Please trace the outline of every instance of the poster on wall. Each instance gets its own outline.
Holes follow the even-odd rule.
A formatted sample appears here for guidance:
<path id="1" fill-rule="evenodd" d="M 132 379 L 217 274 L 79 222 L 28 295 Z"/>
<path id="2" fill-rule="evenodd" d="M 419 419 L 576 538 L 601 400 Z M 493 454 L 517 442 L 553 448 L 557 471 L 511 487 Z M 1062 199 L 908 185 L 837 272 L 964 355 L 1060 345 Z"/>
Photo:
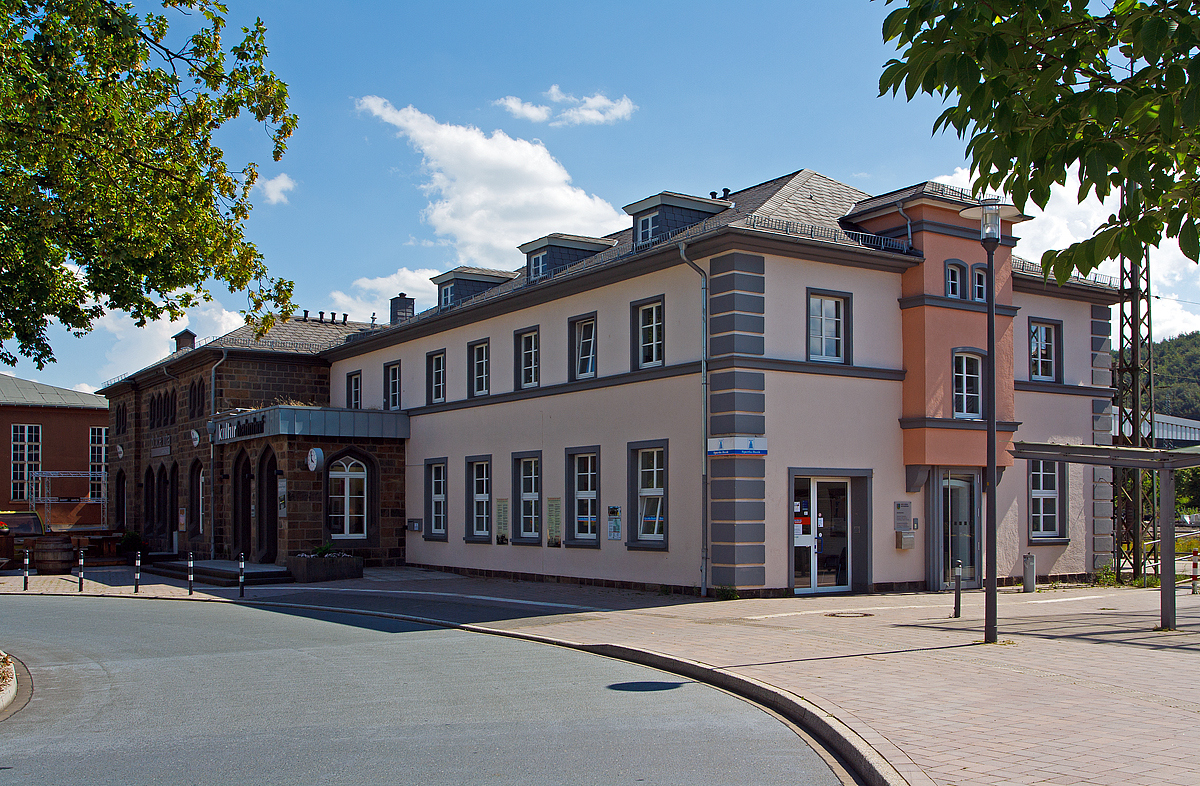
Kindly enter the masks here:
<path id="1" fill-rule="evenodd" d="M 178 531 L 182 532 L 186 532 L 186 507 L 181 506 L 178 510 Z"/>
<path id="2" fill-rule="evenodd" d="M 620 506 L 608 506 L 608 540 L 621 540 L 621 521 Z"/>
<path id="3" fill-rule="evenodd" d="M 548 537 L 547 543 L 548 547 L 560 547 L 562 539 L 561 535 L 562 525 L 562 502 L 561 498 L 547 498 L 547 507 Z"/>
<path id="4" fill-rule="evenodd" d="M 287 479 L 282 477 L 277 479 L 277 490 L 278 518 L 287 518 Z"/>
<path id="5" fill-rule="evenodd" d="M 496 544 L 503 545 L 508 543 L 509 507 L 509 503 L 507 499 L 496 499 Z"/>

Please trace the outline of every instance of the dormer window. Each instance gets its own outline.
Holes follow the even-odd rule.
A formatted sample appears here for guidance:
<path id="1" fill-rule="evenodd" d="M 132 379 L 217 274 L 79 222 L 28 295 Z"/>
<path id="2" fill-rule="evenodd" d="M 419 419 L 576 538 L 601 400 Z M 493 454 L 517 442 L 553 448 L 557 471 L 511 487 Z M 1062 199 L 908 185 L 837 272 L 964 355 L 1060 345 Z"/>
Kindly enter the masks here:
<path id="1" fill-rule="evenodd" d="M 637 242 L 641 243 L 650 241 L 659 234 L 659 214 L 656 212 L 639 218 L 638 225 Z"/>
<path id="2" fill-rule="evenodd" d="M 521 275 L 521 271 L 503 271 L 472 267 L 460 266 L 431 278 L 431 281 L 439 287 L 438 306 L 443 310 L 455 307 L 476 297 L 483 293 L 500 285 L 511 281 Z"/>
<path id="3" fill-rule="evenodd" d="M 453 302 L 453 283 L 448 283 L 443 285 L 441 291 L 441 308 L 449 308 Z"/>
<path id="4" fill-rule="evenodd" d="M 530 274 L 532 279 L 539 279 L 543 277 L 547 274 L 547 253 L 544 252 L 539 254 L 533 255 L 530 259 Z"/>

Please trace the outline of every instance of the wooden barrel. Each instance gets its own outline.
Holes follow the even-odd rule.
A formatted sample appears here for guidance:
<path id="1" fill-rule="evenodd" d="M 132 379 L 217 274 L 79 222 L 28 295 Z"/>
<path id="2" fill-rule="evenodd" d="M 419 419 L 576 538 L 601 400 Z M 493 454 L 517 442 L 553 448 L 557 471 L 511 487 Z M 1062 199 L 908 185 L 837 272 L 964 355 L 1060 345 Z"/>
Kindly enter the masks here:
<path id="1" fill-rule="evenodd" d="M 76 563 L 76 554 L 69 536 L 43 536 L 36 540 L 34 546 L 34 562 L 39 574 L 69 574 Z"/>

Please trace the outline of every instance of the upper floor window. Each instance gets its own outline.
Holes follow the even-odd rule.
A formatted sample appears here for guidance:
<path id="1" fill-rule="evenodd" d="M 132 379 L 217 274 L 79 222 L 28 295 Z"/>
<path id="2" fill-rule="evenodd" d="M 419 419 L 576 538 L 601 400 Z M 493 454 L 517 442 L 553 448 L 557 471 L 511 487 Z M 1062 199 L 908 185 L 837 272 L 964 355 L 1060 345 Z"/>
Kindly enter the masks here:
<path id="1" fill-rule="evenodd" d="M 948 263 L 945 268 L 946 280 L 945 293 L 947 297 L 954 298 L 965 298 L 965 281 L 966 273 L 965 269 L 962 265 L 953 263 Z"/>
<path id="2" fill-rule="evenodd" d="M 108 427 L 91 426 L 89 436 L 89 473 L 102 473 L 106 471 L 107 457 Z M 97 477 L 91 477 L 89 485 L 89 498 L 98 499 L 106 496 L 104 479 Z"/>
<path id="3" fill-rule="evenodd" d="M 31 478 L 30 473 L 40 471 L 41 441 L 41 424 L 13 424 L 11 428 L 11 499 L 15 501 L 40 496 L 40 482 Z"/>
<path id="4" fill-rule="evenodd" d="M 1058 353 L 1057 349 L 1058 339 L 1056 324 L 1030 321 L 1030 379 L 1036 381 L 1044 381 L 1055 382 L 1059 380 Z"/>
<path id="5" fill-rule="evenodd" d="M 519 382 L 521 388 L 531 388 L 539 386 L 540 374 L 540 364 L 539 331 L 534 330 L 524 332 L 519 334 L 520 377 Z"/>
<path id="6" fill-rule="evenodd" d="M 189 418 L 195 418 L 202 417 L 205 413 L 205 384 L 203 379 L 196 379 L 189 385 L 188 400 L 188 408 Z"/>
<path id="7" fill-rule="evenodd" d="M 547 253 L 543 252 L 530 257 L 530 275 L 532 279 L 537 279 L 545 276 L 547 272 Z"/>
<path id="8" fill-rule="evenodd" d="M 346 380 L 346 407 L 352 409 L 362 409 L 362 377 L 361 372 L 355 372 L 347 375 Z"/>
<path id="9" fill-rule="evenodd" d="M 1062 526 L 1062 500 L 1059 465 L 1055 462 L 1039 460 L 1028 461 L 1030 477 L 1030 534 L 1034 538 L 1061 537 L 1063 533 Z"/>
<path id="10" fill-rule="evenodd" d="M 128 412 L 126 404 L 122 403 L 116 406 L 114 417 L 115 434 L 119 435 L 123 434 L 127 431 L 128 423 Z"/>
<path id="11" fill-rule="evenodd" d="M 972 299 L 982 302 L 986 301 L 988 288 L 987 272 L 986 267 L 978 266 L 972 270 Z"/>
<path id="12" fill-rule="evenodd" d="M 451 282 L 442 285 L 440 296 L 440 305 L 443 309 L 451 306 L 453 301 L 453 290 L 454 284 Z"/>
<path id="13" fill-rule="evenodd" d="M 431 404 L 444 402 L 446 398 L 446 363 L 445 350 L 427 354 L 427 401 Z"/>
<path id="14" fill-rule="evenodd" d="M 570 331 L 572 358 L 572 379 L 594 378 L 596 374 L 596 321 L 594 316 L 575 319 L 570 324 Z"/>
<path id="15" fill-rule="evenodd" d="M 638 367 L 643 368 L 663 365 L 664 356 L 663 303 L 659 300 L 638 307 Z"/>
<path id="16" fill-rule="evenodd" d="M 490 379 L 489 344 L 487 340 L 471 344 L 468 348 L 469 372 L 469 392 L 471 396 L 486 395 L 489 391 Z"/>
<path id="17" fill-rule="evenodd" d="M 389 410 L 401 410 L 401 378 L 400 371 L 401 367 L 399 363 L 394 363 L 386 366 L 384 371 L 385 383 L 385 408 Z"/>
<path id="18" fill-rule="evenodd" d="M 365 538 L 367 486 L 367 470 L 362 462 L 349 458 L 344 458 L 331 463 L 328 473 L 329 489 L 329 523 L 332 538 Z"/>
<path id="19" fill-rule="evenodd" d="M 845 330 L 847 301 L 843 298 L 823 295 L 809 294 L 809 318 L 808 331 L 810 360 L 846 362 Z"/>
<path id="20" fill-rule="evenodd" d="M 638 218 L 637 242 L 641 243 L 651 240 L 659 234 L 660 223 L 659 220 L 659 214 L 657 212 Z"/>
<path id="21" fill-rule="evenodd" d="M 955 418 L 982 418 L 982 383 L 981 358 L 977 355 L 962 353 L 955 353 L 953 361 L 953 413 Z"/>

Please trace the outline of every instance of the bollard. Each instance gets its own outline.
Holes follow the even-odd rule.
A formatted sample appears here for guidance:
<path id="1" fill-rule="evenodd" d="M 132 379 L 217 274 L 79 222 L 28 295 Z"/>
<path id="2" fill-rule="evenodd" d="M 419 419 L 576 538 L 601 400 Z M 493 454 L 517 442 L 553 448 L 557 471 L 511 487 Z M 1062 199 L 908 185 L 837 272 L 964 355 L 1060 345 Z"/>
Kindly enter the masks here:
<path id="1" fill-rule="evenodd" d="M 135 555 L 134 593 L 138 594 L 140 579 L 141 557 L 141 553 L 139 550 Z"/>
<path id="2" fill-rule="evenodd" d="M 83 592 L 84 578 L 84 552 L 82 547 L 79 552 L 79 567 L 78 588 L 78 592 Z"/>
<path id="3" fill-rule="evenodd" d="M 189 551 L 188 562 L 188 594 L 193 595 L 194 565 L 193 552 Z"/>
<path id="4" fill-rule="evenodd" d="M 24 551 L 23 584 L 23 590 L 28 591 L 30 557 L 28 548 Z"/>
<path id="5" fill-rule="evenodd" d="M 239 597 L 244 599 L 245 579 L 245 564 L 244 553 L 239 554 Z"/>
<path id="6" fill-rule="evenodd" d="M 954 618 L 961 618 L 961 591 L 962 569 L 962 560 L 956 560 L 954 570 L 955 595 L 954 604 Z"/>
<path id="7" fill-rule="evenodd" d="M 1191 594 L 1195 595 L 1200 593 L 1200 576 L 1198 573 L 1198 551 L 1195 547 L 1192 551 L 1192 571 Z"/>
<path id="8" fill-rule="evenodd" d="M 1023 566 L 1024 570 L 1023 589 L 1023 593 L 1031 593 L 1036 591 L 1036 556 L 1032 553 L 1028 553 L 1023 556 Z"/>

